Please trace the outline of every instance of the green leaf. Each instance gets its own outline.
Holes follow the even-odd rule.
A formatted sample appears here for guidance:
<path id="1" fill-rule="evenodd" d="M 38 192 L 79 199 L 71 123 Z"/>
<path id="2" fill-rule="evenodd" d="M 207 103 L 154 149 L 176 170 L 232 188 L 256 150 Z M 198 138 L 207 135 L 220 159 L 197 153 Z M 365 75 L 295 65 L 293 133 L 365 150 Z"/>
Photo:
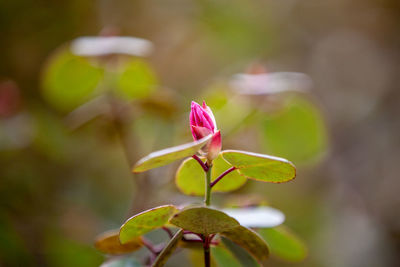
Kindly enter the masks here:
<path id="1" fill-rule="evenodd" d="M 148 63 L 142 60 L 136 59 L 132 61 L 125 66 L 119 78 L 118 85 L 116 88 L 116 92 L 122 97 L 129 100 L 134 99 L 145 98 L 149 96 L 156 88 L 158 84 L 157 78 L 153 70 Z"/>
<path id="2" fill-rule="evenodd" d="M 188 195 L 202 196 L 205 192 L 205 175 L 204 171 L 197 161 L 192 158 L 183 161 L 177 171 L 175 182 L 180 191 Z M 235 190 L 241 187 L 246 183 L 247 179 L 239 174 L 236 170 L 227 175 L 221 180 L 212 188 L 213 192 L 227 192 Z M 222 173 L 228 169 L 233 167 L 223 159 L 220 154 L 213 162 L 212 173 L 212 180 L 214 180 Z"/>
<path id="3" fill-rule="evenodd" d="M 143 235 L 155 229 L 160 228 L 166 224 L 172 216 L 178 210 L 172 205 L 166 205 L 150 209 L 135 215 L 127 220 L 121 227 L 119 237 L 122 244 L 126 244 L 133 239 Z"/>
<path id="4" fill-rule="evenodd" d="M 226 150 L 221 152 L 223 158 L 230 164 L 238 169 L 239 173 L 247 178 L 260 181 L 276 183 L 286 182 L 291 180 L 295 178 L 296 174 L 296 169 L 294 165 L 290 162 L 285 159 L 271 156 L 243 151 L 235 150 Z"/>
<path id="5" fill-rule="evenodd" d="M 229 192 L 237 189 L 244 185 L 246 183 L 247 179 L 239 174 L 239 172 L 235 170 L 231 172 L 222 178 L 212 189 L 212 191 L 219 192 Z M 212 179 L 213 181 L 219 177 L 222 173 L 232 167 L 233 166 L 223 159 L 222 155 L 221 154 L 213 161 L 212 174 Z"/>
<path id="6" fill-rule="evenodd" d="M 245 227 L 241 226 L 237 226 L 237 227 L 221 233 L 220 234 L 228 238 L 248 251 L 260 264 L 264 265 L 267 260 L 269 255 L 269 251 L 267 243 L 255 232 Z"/>
<path id="7" fill-rule="evenodd" d="M 102 235 L 96 238 L 95 245 L 96 248 L 103 253 L 115 255 L 129 253 L 137 250 L 142 247 L 142 241 L 140 237 L 135 238 L 124 244 L 120 243 L 119 235 L 119 231 L 117 230 L 112 230 L 102 234 Z"/>
<path id="8" fill-rule="evenodd" d="M 182 239 L 183 235 L 183 229 L 181 229 L 177 231 L 173 237 L 168 243 L 157 257 L 155 261 L 152 265 L 152 267 L 162 267 L 166 262 L 171 255 L 177 247 L 180 240 Z"/>
<path id="9" fill-rule="evenodd" d="M 169 148 L 162 150 L 154 152 L 143 158 L 138 161 L 133 168 L 133 172 L 138 173 L 143 172 L 148 170 L 166 165 L 182 158 L 191 156 L 197 153 L 197 151 L 201 149 L 210 139 L 213 135 L 209 135 L 199 140 L 178 146 Z"/>
<path id="10" fill-rule="evenodd" d="M 93 65 L 86 59 L 72 54 L 67 49 L 63 49 L 51 57 L 47 63 L 43 74 L 42 87 L 42 92 L 45 99 L 56 107 L 63 111 L 69 111 L 91 99 L 95 94 L 95 90 L 103 77 L 103 70 Z"/>
<path id="11" fill-rule="evenodd" d="M 306 247 L 302 241 L 297 237 L 288 229 L 286 227 L 280 226 L 281 227 L 260 229 L 258 231 L 259 233 L 269 245 L 271 252 L 271 254 L 280 258 L 288 261 L 295 262 L 303 260 L 307 256 L 307 251 Z"/>
<path id="12" fill-rule="evenodd" d="M 192 248 L 189 250 L 187 250 L 188 254 L 189 262 L 190 260 L 190 265 L 188 266 L 195 267 L 204 267 L 204 253 L 202 245 L 200 244 L 196 249 Z M 216 264 L 213 257 L 211 255 L 211 266 L 214 267 L 215 267 Z"/>
<path id="13" fill-rule="evenodd" d="M 228 230 L 234 228 L 240 224 L 233 218 L 220 211 L 214 209 L 203 207 L 194 207 L 185 209 L 178 213 L 174 215 L 170 221 L 171 224 L 192 232 L 202 234 L 213 234 Z"/>
<path id="14" fill-rule="evenodd" d="M 181 192 L 188 195 L 199 196 L 204 195 L 205 191 L 205 172 L 196 160 L 192 158 L 188 158 L 182 162 L 176 173 L 175 180 L 176 185 Z"/>
<path id="15" fill-rule="evenodd" d="M 250 253 L 246 250 L 240 246 L 229 239 L 223 236 L 221 236 L 221 240 L 223 244 L 231 253 L 235 255 L 235 256 L 240 262 L 242 266 L 251 267 L 260 267 L 260 265 Z"/>
<path id="16" fill-rule="evenodd" d="M 243 266 L 241 264 L 232 253 L 221 244 L 217 245 L 219 246 L 211 247 L 211 255 L 213 259 L 218 267 L 227 267 L 225 266 L 234 267 L 239 267 Z"/>
<path id="17" fill-rule="evenodd" d="M 73 266 L 80 267 L 95 266 L 99 266 L 102 262 L 104 257 L 92 246 L 88 244 L 82 243 L 72 239 L 66 238 L 65 234 L 60 234 L 50 230 L 46 235 L 43 248 L 46 252 L 43 256 L 46 263 L 50 266 L 69 267 Z M 31 263 L 25 266 L 33 265 Z"/>
<path id="18" fill-rule="evenodd" d="M 223 212 L 234 218 L 243 226 L 247 227 L 262 228 L 266 228 L 275 227 L 281 224 L 285 221 L 285 215 L 280 211 L 276 209 L 269 207 L 250 207 L 246 208 L 237 208 L 223 209 Z"/>
<path id="19" fill-rule="evenodd" d="M 317 106 L 305 98 L 295 97 L 290 99 L 280 111 L 275 114 L 263 114 L 263 143 L 266 150 L 270 153 L 289 158 L 295 162 L 306 162 L 319 159 L 322 154 L 326 151 L 327 145 L 327 130 L 321 112 Z"/>

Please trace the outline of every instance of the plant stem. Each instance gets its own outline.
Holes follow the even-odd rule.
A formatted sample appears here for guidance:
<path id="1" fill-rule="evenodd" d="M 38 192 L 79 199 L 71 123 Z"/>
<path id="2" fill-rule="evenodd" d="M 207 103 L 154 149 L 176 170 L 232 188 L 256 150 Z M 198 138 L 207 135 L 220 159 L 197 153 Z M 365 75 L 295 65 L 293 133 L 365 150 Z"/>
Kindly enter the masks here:
<path id="1" fill-rule="evenodd" d="M 206 206 L 209 206 L 211 201 L 211 175 L 212 165 L 210 164 L 207 171 L 206 172 L 206 182 L 205 195 L 205 199 L 204 201 Z"/>
<path id="2" fill-rule="evenodd" d="M 157 256 L 158 252 L 155 249 L 153 244 L 147 239 L 143 237 L 142 236 L 142 242 L 143 244 L 153 255 Z"/>
<path id="3" fill-rule="evenodd" d="M 138 143 L 136 142 L 136 138 L 129 138 L 126 125 L 127 125 L 126 119 L 122 116 L 122 112 L 119 107 L 119 103 L 110 95 L 108 97 L 108 101 L 110 106 L 113 124 L 126 158 L 129 170 L 137 160 L 137 156 L 134 152 L 133 147 L 138 147 Z M 134 198 L 132 206 L 129 212 L 128 217 L 137 212 L 142 210 L 146 205 L 147 199 L 151 186 L 148 179 L 145 178 L 146 174 L 139 176 L 132 173 L 133 181 L 135 185 L 135 191 Z"/>
<path id="4" fill-rule="evenodd" d="M 172 232 L 169 228 L 165 227 L 162 227 L 162 228 L 169 236 L 171 239 L 173 237 L 173 233 Z"/>
<path id="5" fill-rule="evenodd" d="M 205 267 L 210 267 L 210 243 L 209 236 L 204 236 L 203 241 L 204 257 Z"/>
<path id="6" fill-rule="evenodd" d="M 211 188 L 225 176 L 236 169 L 236 167 L 232 167 L 230 168 L 224 172 L 217 178 L 212 182 L 211 182 L 210 186 Z"/>
<path id="7" fill-rule="evenodd" d="M 205 199 L 204 201 L 206 206 L 210 206 L 211 200 L 211 190 L 212 188 L 211 183 L 211 179 L 212 161 L 207 161 L 205 165 L 208 168 L 206 169 L 203 168 L 206 173 L 205 194 Z M 210 242 L 211 240 L 209 235 L 201 235 L 201 236 L 203 243 L 204 257 L 205 267 L 209 267 L 211 266 L 210 261 Z"/>
<path id="8" fill-rule="evenodd" d="M 193 155 L 192 158 L 194 158 L 201 166 L 205 172 L 207 172 L 209 167 L 208 168 L 207 164 L 204 163 L 197 155 Z"/>

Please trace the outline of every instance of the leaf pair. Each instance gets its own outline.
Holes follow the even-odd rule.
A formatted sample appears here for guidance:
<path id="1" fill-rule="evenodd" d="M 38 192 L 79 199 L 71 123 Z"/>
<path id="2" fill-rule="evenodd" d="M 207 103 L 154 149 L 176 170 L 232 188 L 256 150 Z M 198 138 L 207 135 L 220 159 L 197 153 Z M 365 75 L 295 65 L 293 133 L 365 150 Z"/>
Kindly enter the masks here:
<path id="1" fill-rule="evenodd" d="M 205 207 L 191 207 L 178 211 L 173 205 L 167 205 L 148 210 L 138 214 L 129 219 L 121 228 L 119 238 L 122 246 L 130 243 L 134 240 L 138 240 L 143 235 L 155 229 L 163 227 L 169 223 L 180 228 L 194 233 L 206 235 L 215 234 L 219 234 L 228 238 L 239 245 L 243 247 L 261 263 L 265 261 L 268 255 L 268 247 L 264 240 L 255 232 L 239 224 L 238 220 L 221 211 Z M 164 255 L 159 261 L 163 261 L 170 255 L 171 251 L 165 251 L 160 254 Z M 169 245 L 171 250 L 176 249 L 176 241 L 173 245 Z M 239 220 L 243 220 L 243 217 L 238 216 Z M 184 234 L 178 231 L 176 235 Z"/>
<path id="2" fill-rule="evenodd" d="M 292 163 L 284 159 L 265 155 L 235 150 L 226 150 L 221 152 L 219 156 L 213 162 L 213 166 L 211 176 L 213 180 L 217 179 L 223 172 L 233 167 L 236 169 L 228 174 L 213 187 L 213 191 L 220 192 L 227 192 L 238 189 L 246 183 L 247 179 L 251 179 L 260 181 L 276 183 L 286 182 L 292 180 L 296 175 L 296 170 Z M 198 163 L 194 159 L 190 158 L 182 162 L 177 172 L 175 181 L 177 186 L 183 194 L 200 196 L 205 194 L 204 181 L 204 172 Z"/>
<path id="3" fill-rule="evenodd" d="M 145 61 L 138 59 L 131 59 L 123 65 L 116 69 L 112 74 L 111 84 L 105 84 L 106 76 L 104 66 L 92 64 L 87 58 L 75 55 L 68 50 L 64 48 L 59 50 L 50 57 L 44 69 L 42 84 L 42 92 L 46 100 L 62 111 L 69 111 L 104 93 L 105 86 L 108 89 L 112 89 L 114 94 L 125 100 L 142 99 L 150 96 L 158 85 L 158 81 L 153 69 Z"/>
<path id="4" fill-rule="evenodd" d="M 219 192 L 228 192 L 240 188 L 246 181 L 246 179 L 250 179 L 267 182 L 278 183 L 289 181 L 296 177 L 296 169 L 292 163 L 282 158 L 242 151 L 234 150 L 227 150 L 221 152 L 219 156 L 213 161 L 212 178 L 214 180 L 225 171 L 232 167 L 236 168 L 213 187 L 213 190 Z M 138 161 L 134 167 L 133 172 L 140 173 L 148 170 L 166 165 L 182 158 L 189 157 L 193 155 L 209 142 L 211 135 L 197 141 L 174 147 L 154 152 Z M 204 172 L 200 165 L 194 159 L 190 158 L 183 162 L 176 173 L 176 183 L 179 189 L 184 193 L 190 195 L 202 195 L 205 193 L 204 182 Z"/>

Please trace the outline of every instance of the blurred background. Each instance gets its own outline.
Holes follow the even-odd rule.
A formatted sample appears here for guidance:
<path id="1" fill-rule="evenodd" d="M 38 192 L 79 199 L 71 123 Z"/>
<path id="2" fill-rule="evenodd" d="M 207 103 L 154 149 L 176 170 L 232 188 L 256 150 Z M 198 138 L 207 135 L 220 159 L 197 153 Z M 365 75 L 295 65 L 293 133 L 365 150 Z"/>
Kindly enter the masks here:
<path id="1" fill-rule="evenodd" d="M 202 200 L 181 194 L 174 184 L 174 172 L 179 163 L 133 177 L 129 169 L 136 160 L 154 150 L 192 141 L 187 119 L 191 101 L 206 101 L 213 110 L 223 137 L 223 148 L 246 150 L 285 157 L 297 165 L 298 176 L 294 181 L 284 184 L 266 184 L 249 181 L 241 189 L 230 194 L 216 194 L 215 205 L 229 205 L 240 202 L 262 201 L 286 213 L 286 223 L 308 247 L 308 255 L 304 261 L 289 262 L 271 258 L 271 266 L 400 266 L 400 164 L 400 94 L 398 83 L 400 55 L 399 51 L 400 2 L 392 0 L 288 0 L 284 1 L 258 0 L 251 1 L 235 0 L 115 0 L 81 1 L 15 0 L 0 2 L 0 200 L 0 266 L 100 266 L 105 257 L 93 247 L 94 238 L 105 230 L 117 228 L 133 213 L 155 206 L 170 203 L 178 205 Z M 273 72 L 301 72 L 311 78 L 313 86 L 306 86 L 290 76 L 280 77 L 284 90 L 275 94 L 267 85 L 262 93 L 256 94 L 236 90 L 231 78 L 238 73 L 256 74 Z M 132 36 L 147 39 L 153 43 L 142 43 L 146 51 L 127 52 L 121 44 L 120 52 L 108 51 L 94 55 L 76 48 L 76 37 L 99 36 Z M 187 266 L 190 255 L 182 254 L 171 258 L 170 266 Z"/>

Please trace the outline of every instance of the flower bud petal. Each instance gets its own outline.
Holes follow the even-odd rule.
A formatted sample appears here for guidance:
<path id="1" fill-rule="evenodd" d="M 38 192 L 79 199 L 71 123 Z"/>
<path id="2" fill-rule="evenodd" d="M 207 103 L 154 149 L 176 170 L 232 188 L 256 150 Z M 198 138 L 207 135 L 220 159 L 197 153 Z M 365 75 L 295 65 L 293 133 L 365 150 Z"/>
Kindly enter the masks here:
<path id="1" fill-rule="evenodd" d="M 207 136 L 208 135 L 212 134 L 212 131 L 205 127 L 195 126 L 191 126 L 192 135 L 194 139 L 194 140 L 198 140 L 203 138 Z"/>
<path id="2" fill-rule="evenodd" d="M 221 136 L 220 131 L 217 131 L 212 137 L 207 147 L 207 159 L 210 161 L 218 157 L 219 152 L 220 153 L 222 145 Z"/>
<path id="3" fill-rule="evenodd" d="M 212 133 L 214 133 L 216 129 L 215 119 L 210 109 L 203 103 L 204 108 L 197 103 L 193 101 L 192 100 L 191 106 L 191 110 L 189 118 L 190 120 L 190 124 L 191 126 L 202 127 L 209 129 Z M 193 133 L 194 139 L 196 134 L 194 134 L 192 129 L 192 135 Z"/>
<path id="4" fill-rule="evenodd" d="M 217 130 L 217 126 L 215 118 L 211 109 L 206 105 L 205 101 L 203 101 L 202 106 L 203 108 L 207 113 L 210 117 L 213 125 L 215 130 L 216 128 Z"/>

